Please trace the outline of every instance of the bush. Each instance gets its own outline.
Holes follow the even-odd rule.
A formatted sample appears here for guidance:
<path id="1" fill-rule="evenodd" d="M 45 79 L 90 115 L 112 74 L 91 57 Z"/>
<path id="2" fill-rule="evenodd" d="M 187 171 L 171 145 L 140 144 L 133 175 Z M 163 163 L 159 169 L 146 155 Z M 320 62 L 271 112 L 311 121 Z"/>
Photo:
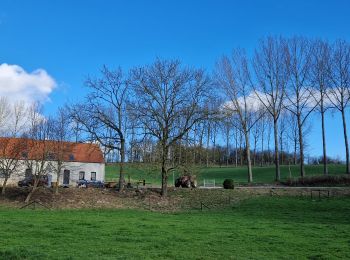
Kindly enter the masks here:
<path id="1" fill-rule="evenodd" d="M 281 183 L 288 186 L 349 186 L 350 184 L 350 176 L 346 175 L 321 175 L 319 176 L 312 176 L 301 178 L 303 177 L 301 177 L 297 179 L 289 179 L 286 181 Z"/>
<path id="2" fill-rule="evenodd" d="M 225 179 L 223 183 L 223 188 L 226 189 L 234 189 L 234 180 L 232 179 Z"/>

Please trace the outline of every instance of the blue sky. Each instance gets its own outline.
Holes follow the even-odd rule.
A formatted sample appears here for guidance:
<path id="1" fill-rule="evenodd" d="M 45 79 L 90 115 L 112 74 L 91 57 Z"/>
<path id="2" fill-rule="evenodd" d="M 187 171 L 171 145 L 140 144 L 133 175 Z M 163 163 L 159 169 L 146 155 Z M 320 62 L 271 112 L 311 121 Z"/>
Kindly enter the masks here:
<path id="1" fill-rule="evenodd" d="M 109 1 L 105 0 L 95 1 L 34 1 L 0 0 L 0 63 L 14 64 L 19 66 L 29 73 L 39 68 L 43 69 L 57 82 L 57 86 L 49 96 L 50 101 L 45 103 L 45 113 L 52 113 L 60 105 L 68 100 L 73 101 L 78 100 L 84 96 L 85 90 L 82 83 L 86 75 L 96 75 L 103 64 L 113 67 L 120 66 L 127 69 L 133 66 L 152 62 L 156 57 L 179 58 L 186 64 L 203 67 L 210 72 L 218 58 L 223 54 L 228 53 L 235 47 L 244 47 L 251 53 L 259 39 L 267 35 L 301 35 L 309 37 L 317 37 L 332 40 L 339 38 L 350 39 L 350 1 L 299 0 L 295 1 L 198 1 Z M 340 118 L 336 113 L 333 117 L 329 114 L 327 118 L 327 136 L 329 155 L 344 157 L 342 133 Z M 321 141 L 319 129 L 319 119 L 316 115 L 312 120 L 313 130 L 309 138 L 309 153 L 321 155 Z"/>

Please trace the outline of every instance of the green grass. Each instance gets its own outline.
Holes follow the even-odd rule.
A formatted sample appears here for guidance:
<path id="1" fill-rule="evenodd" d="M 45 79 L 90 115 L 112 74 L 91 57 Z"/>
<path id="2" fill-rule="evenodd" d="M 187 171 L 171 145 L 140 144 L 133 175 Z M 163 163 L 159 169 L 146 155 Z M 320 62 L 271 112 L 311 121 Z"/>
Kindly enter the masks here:
<path id="1" fill-rule="evenodd" d="M 131 164 L 127 164 L 124 166 L 125 178 L 127 182 L 130 175 L 130 180 L 133 182 L 145 179 L 147 182 L 151 182 L 153 184 L 159 184 L 161 180 L 160 175 L 161 177 L 160 172 L 155 166 L 146 164 L 133 164 L 129 163 Z M 114 164 L 112 165 L 106 165 L 105 170 L 105 176 L 107 181 L 117 181 L 119 177 L 119 166 L 118 164 Z"/>
<path id="2" fill-rule="evenodd" d="M 247 167 L 240 167 L 236 168 L 232 167 L 213 167 L 211 168 L 203 168 L 200 175 L 201 179 L 215 179 L 218 183 L 222 183 L 226 178 L 230 178 L 234 179 L 237 183 L 247 183 Z M 275 178 L 275 167 L 271 166 L 267 167 L 257 167 L 253 168 L 253 181 L 256 183 L 273 183 Z M 323 173 L 323 165 L 306 165 L 305 168 L 307 176 L 322 175 Z M 345 165 L 329 165 L 329 174 L 341 174 L 345 172 Z M 284 165 L 281 168 L 281 179 L 286 180 L 289 176 L 289 167 Z M 299 177 L 299 166 L 291 165 L 291 171 L 292 177 Z"/>
<path id="3" fill-rule="evenodd" d="M 247 167 L 204 167 L 199 169 L 198 180 L 200 185 L 202 184 L 204 179 L 215 179 L 216 183 L 221 185 L 226 178 L 232 178 L 237 182 L 242 184 L 247 183 Z M 127 164 L 125 168 L 126 175 L 126 179 L 130 176 L 131 180 L 134 181 L 145 179 L 155 185 L 160 184 L 161 179 L 160 176 L 160 172 L 156 167 L 145 164 Z M 274 166 L 269 166 L 267 167 L 257 167 L 253 168 L 253 183 L 273 183 L 275 178 L 275 170 Z M 119 165 L 106 165 L 106 181 L 117 180 L 119 171 Z M 323 172 L 323 165 L 306 165 L 305 167 L 307 176 L 316 175 L 321 175 Z M 329 174 L 341 174 L 345 172 L 345 165 L 329 165 Z M 281 168 L 281 177 L 283 181 L 289 177 L 289 167 L 284 165 Z M 299 177 L 299 166 L 292 165 L 291 168 L 292 177 Z M 173 184 L 173 177 L 170 173 L 169 180 L 169 184 Z M 180 174 L 175 171 L 175 178 Z"/>
<path id="4" fill-rule="evenodd" d="M 316 201 L 287 197 L 257 197 L 245 201 L 233 209 L 224 211 L 186 212 L 173 214 L 131 210 L 57 210 L 53 211 L 33 210 L 0 209 L 0 259 L 144 259 L 245 259 L 249 258 L 260 259 L 309 259 L 350 258 L 350 198 L 341 198 Z"/>

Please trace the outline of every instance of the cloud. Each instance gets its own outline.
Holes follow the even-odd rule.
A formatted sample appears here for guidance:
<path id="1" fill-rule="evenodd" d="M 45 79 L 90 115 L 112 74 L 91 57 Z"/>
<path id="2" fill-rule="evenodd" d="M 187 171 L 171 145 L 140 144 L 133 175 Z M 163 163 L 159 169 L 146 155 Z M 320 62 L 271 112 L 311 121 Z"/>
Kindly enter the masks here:
<path id="1" fill-rule="evenodd" d="M 252 91 L 245 98 L 241 96 L 242 97 L 238 97 L 238 104 L 241 110 L 244 111 L 245 107 L 245 102 L 246 104 L 247 110 L 251 112 L 255 112 L 260 111 L 263 107 L 263 105 L 260 100 L 262 98 L 262 100 L 266 99 L 265 95 L 263 95 L 259 92 L 257 93 L 260 93 L 260 98 L 259 98 L 256 93 Z M 223 108 L 226 109 L 233 111 L 236 109 L 235 105 L 231 102 L 233 101 L 227 101 L 223 103 Z"/>
<path id="2" fill-rule="evenodd" d="M 5 97 L 11 102 L 22 101 L 28 104 L 37 101 L 44 102 L 49 100 L 49 96 L 54 89 L 56 88 L 57 84 L 55 80 L 43 69 L 38 69 L 30 73 L 26 71 L 21 67 L 17 65 L 11 65 L 4 63 L 0 65 L 0 97 Z"/>

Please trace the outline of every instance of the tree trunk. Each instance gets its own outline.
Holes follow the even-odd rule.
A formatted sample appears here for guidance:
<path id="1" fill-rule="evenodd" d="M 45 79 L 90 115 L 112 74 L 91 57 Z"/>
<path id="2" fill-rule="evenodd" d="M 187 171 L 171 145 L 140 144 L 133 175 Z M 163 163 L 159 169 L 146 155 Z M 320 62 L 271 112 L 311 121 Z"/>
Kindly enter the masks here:
<path id="1" fill-rule="evenodd" d="M 348 142 L 347 133 L 346 124 L 345 113 L 345 109 L 342 109 L 341 113 L 342 115 L 343 128 L 344 136 L 345 145 L 346 153 L 346 174 L 350 174 L 349 167 L 349 151 Z"/>
<path id="2" fill-rule="evenodd" d="M 213 164 L 216 165 L 216 134 L 214 130 L 213 141 Z"/>
<path id="3" fill-rule="evenodd" d="M 226 144 L 226 166 L 230 165 L 229 164 L 229 131 L 227 131 Z"/>
<path id="4" fill-rule="evenodd" d="M 294 165 L 298 164 L 297 163 L 297 138 L 294 138 L 294 153 L 293 157 Z"/>
<path id="5" fill-rule="evenodd" d="M 326 147 L 325 130 L 325 124 L 324 113 L 325 113 L 323 108 L 323 104 L 321 104 L 321 110 L 322 128 L 322 133 L 323 151 L 323 159 L 324 171 L 324 175 L 328 175 L 327 157 L 326 151 Z"/>
<path id="6" fill-rule="evenodd" d="M 123 191 L 125 182 L 124 173 L 125 154 L 125 141 L 122 137 L 120 145 L 120 159 L 121 157 L 120 164 L 119 181 L 119 191 Z"/>
<path id="7" fill-rule="evenodd" d="M 237 169 L 238 163 L 238 132 L 236 127 L 235 145 L 235 166 Z"/>
<path id="8" fill-rule="evenodd" d="M 162 181 L 161 196 L 163 197 L 167 197 L 167 176 L 168 178 L 167 173 L 165 167 L 162 166 Z"/>
<path id="9" fill-rule="evenodd" d="M 162 197 L 166 197 L 167 195 L 167 180 L 168 176 L 167 175 L 166 162 L 168 151 L 166 147 L 163 147 L 162 150 L 162 157 L 161 170 L 162 180 L 161 195 Z"/>
<path id="10" fill-rule="evenodd" d="M 4 182 L 3 180 L 2 190 L 1 194 L 4 195 L 5 195 L 6 191 L 6 187 L 8 179 L 8 177 L 5 177 Z"/>
<path id="11" fill-rule="evenodd" d="M 189 151 L 189 135 L 188 131 L 186 135 L 185 148 L 185 154 L 184 152 L 185 158 L 185 165 L 188 165 Z"/>
<path id="12" fill-rule="evenodd" d="M 37 178 L 34 182 L 34 184 L 31 190 L 27 196 L 25 200 L 25 203 L 29 203 L 32 196 L 36 190 L 38 185 L 39 179 L 41 178 Z"/>
<path id="13" fill-rule="evenodd" d="M 55 195 L 58 195 L 59 193 L 59 188 L 58 190 L 59 185 L 59 181 L 61 169 L 62 168 L 58 166 L 58 169 L 56 173 L 56 180 L 55 191 Z"/>
<path id="14" fill-rule="evenodd" d="M 282 166 L 284 163 L 283 147 L 283 133 L 281 130 L 280 141 L 280 156 L 281 154 L 280 158 L 280 162 Z"/>
<path id="15" fill-rule="evenodd" d="M 299 142 L 300 160 L 300 173 L 301 177 L 305 177 L 304 157 L 303 142 L 303 138 L 302 127 L 300 114 L 297 115 L 297 120 L 299 135 Z"/>
<path id="16" fill-rule="evenodd" d="M 255 137 L 254 140 L 254 145 L 253 160 L 253 165 L 255 168 L 256 164 L 256 155 L 257 141 L 257 137 Z"/>
<path id="17" fill-rule="evenodd" d="M 243 148 L 242 150 L 243 143 L 242 145 L 243 141 L 242 134 L 240 130 L 240 144 L 239 148 L 240 160 L 240 166 L 243 166 L 243 150 L 242 152 Z"/>
<path id="18" fill-rule="evenodd" d="M 182 157 L 183 153 L 182 146 L 182 139 L 180 139 L 179 142 L 179 153 L 178 164 L 181 165 L 182 165 Z"/>
<path id="19" fill-rule="evenodd" d="M 248 183 L 252 183 L 253 179 L 252 172 L 251 160 L 250 151 L 249 134 L 249 132 L 245 131 L 246 150 L 247 155 L 247 159 L 248 175 Z"/>
<path id="20" fill-rule="evenodd" d="M 261 146 L 261 160 L 260 164 L 262 168 L 264 161 L 264 134 L 262 131 Z"/>
<path id="21" fill-rule="evenodd" d="M 202 164 L 203 148 L 203 139 L 204 131 L 204 127 L 202 127 L 202 128 L 199 141 L 200 150 L 199 151 L 199 165 L 203 166 L 202 165 Z"/>
<path id="22" fill-rule="evenodd" d="M 275 160 L 275 179 L 276 181 L 280 181 L 280 169 L 279 156 L 278 139 L 278 131 L 277 118 L 274 118 L 274 133 L 275 151 L 275 156 L 274 154 Z"/>
<path id="23" fill-rule="evenodd" d="M 209 167 L 209 150 L 210 134 L 210 124 L 208 125 L 207 134 L 207 142 L 206 157 L 206 167 Z"/>
<path id="24" fill-rule="evenodd" d="M 269 122 L 268 125 L 268 130 L 267 145 L 267 164 L 270 165 L 271 157 L 270 151 L 270 147 L 271 131 L 271 126 Z"/>
<path id="25" fill-rule="evenodd" d="M 59 179 L 60 175 L 58 171 L 57 170 L 56 176 L 56 180 L 55 191 L 55 195 L 58 195 L 59 191 L 58 186 L 59 188 Z"/>

